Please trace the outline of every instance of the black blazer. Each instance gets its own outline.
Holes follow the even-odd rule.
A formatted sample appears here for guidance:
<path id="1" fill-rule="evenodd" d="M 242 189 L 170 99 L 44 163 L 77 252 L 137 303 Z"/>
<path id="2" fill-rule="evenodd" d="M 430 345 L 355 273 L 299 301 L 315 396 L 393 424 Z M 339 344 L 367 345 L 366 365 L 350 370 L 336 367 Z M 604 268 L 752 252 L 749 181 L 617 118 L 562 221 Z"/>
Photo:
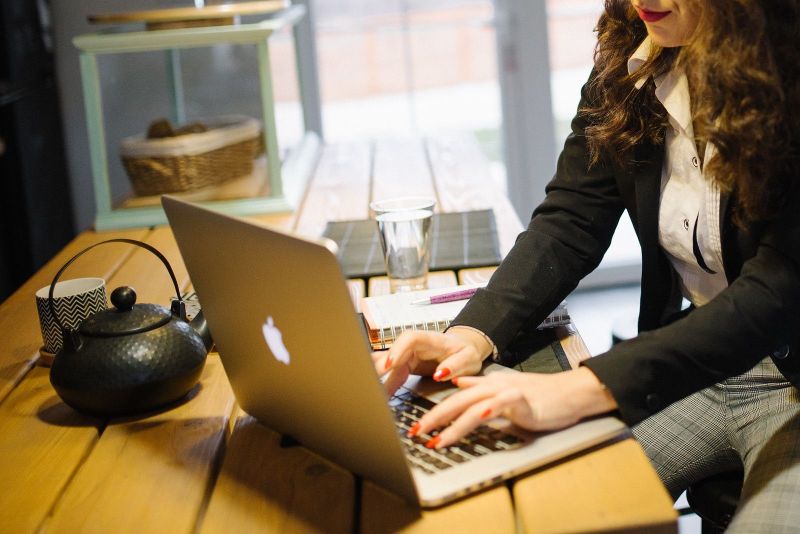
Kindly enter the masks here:
<path id="1" fill-rule="evenodd" d="M 484 331 L 502 351 L 525 325 L 537 324 L 601 262 L 623 210 L 628 210 L 642 248 L 642 286 L 639 323 L 640 335 L 584 362 L 614 394 L 623 420 L 632 425 L 679 399 L 723 379 L 746 371 L 770 354 L 781 371 L 796 387 L 800 386 L 800 199 L 795 197 L 782 217 L 741 230 L 731 223 L 731 198 L 722 196 L 721 233 L 723 259 L 729 286 L 709 303 L 688 313 L 680 311 L 681 295 L 677 275 L 658 243 L 658 217 L 661 173 L 664 156 L 664 145 L 640 145 L 635 151 L 632 165 L 625 169 L 606 164 L 588 168 L 588 152 L 584 132 L 587 122 L 580 114 L 572 120 L 572 130 L 559 157 L 556 174 L 547 187 L 545 201 L 534 211 L 531 221 L 488 284 L 471 299 L 453 323 L 468 325 Z"/>

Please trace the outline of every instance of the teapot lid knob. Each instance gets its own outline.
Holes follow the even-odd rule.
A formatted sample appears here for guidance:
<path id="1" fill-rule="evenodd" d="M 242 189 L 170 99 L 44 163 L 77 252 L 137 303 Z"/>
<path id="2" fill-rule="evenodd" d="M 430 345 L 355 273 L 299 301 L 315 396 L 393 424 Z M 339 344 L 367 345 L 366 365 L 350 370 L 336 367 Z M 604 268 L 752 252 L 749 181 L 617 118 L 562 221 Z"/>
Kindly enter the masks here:
<path id="1" fill-rule="evenodd" d="M 115 289 L 111 294 L 110 299 L 115 308 L 120 311 L 130 311 L 136 302 L 137 295 L 134 289 L 128 286 L 122 286 Z"/>

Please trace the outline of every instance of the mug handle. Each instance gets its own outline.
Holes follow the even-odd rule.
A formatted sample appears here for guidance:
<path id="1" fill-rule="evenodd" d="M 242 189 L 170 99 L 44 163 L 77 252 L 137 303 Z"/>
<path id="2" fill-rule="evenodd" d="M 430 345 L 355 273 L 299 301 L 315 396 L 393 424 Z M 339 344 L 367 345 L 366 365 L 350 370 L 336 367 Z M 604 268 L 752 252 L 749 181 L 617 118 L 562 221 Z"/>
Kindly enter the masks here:
<path id="1" fill-rule="evenodd" d="M 48 296 L 48 306 L 51 314 L 61 330 L 65 343 L 68 342 L 75 347 L 79 346 L 76 333 L 78 330 L 66 328 L 59 318 L 56 312 L 54 302 L 54 289 L 60 277 L 67 268 L 76 260 L 85 253 L 94 248 L 101 245 L 115 242 L 135 245 L 147 250 L 159 258 L 166 268 L 170 277 L 177 296 L 176 300 L 172 302 L 171 308 L 171 312 L 186 321 L 186 312 L 185 303 L 182 299 L 176 277 L 173 270 L 166 257 L 154 247 L 144 242 L 136 240 L 124 238 L 114 238 L 96 243 L 84 249 L 76 254 L 61 267 L 54 277 L 49 289 Z"/>

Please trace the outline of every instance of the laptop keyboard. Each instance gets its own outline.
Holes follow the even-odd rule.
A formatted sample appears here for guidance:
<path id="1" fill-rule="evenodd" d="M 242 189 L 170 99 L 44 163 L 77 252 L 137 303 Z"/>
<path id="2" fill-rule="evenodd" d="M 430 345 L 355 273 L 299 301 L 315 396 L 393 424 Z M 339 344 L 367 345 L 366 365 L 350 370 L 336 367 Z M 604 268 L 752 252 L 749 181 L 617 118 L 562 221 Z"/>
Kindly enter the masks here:
<path id="1" fill-rule="evenodd" d="M 420 434 L 412 438 L 406 436 L 409 429 L 426 413 L 433 407 L 435 403 L 408 390 L 402 388 L 390 399 L 390 406 L 394 412 L 396 425 L 408 457 L 412 465 L 426 473 L 431 474 L 480 457 L 493 452 L 512 449 L 522 442 L 520 438 L 506 432 L 486 426 L 481 426 L 451 446 L 438 450 L 425 448 L 425 443 L 432 437 L 436 435 L 436 431 L 430 434 Z"/>

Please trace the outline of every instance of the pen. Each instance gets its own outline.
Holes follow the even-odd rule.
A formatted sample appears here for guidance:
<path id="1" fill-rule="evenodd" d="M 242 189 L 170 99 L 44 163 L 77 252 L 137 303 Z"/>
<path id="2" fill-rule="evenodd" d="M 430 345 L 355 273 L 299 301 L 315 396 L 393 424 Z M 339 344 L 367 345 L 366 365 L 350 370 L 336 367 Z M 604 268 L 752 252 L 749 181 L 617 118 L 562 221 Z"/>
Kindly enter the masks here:
<path id="1" fill-rule="evenodd" d="M 465 300 L 471 298 L 479 288 L 475 286 L 474 288 L 470 288 L 447 293 L 435 295 L 412 301 L 412 304 L 433 304 L 442 303 L 460 300 Z"/>

